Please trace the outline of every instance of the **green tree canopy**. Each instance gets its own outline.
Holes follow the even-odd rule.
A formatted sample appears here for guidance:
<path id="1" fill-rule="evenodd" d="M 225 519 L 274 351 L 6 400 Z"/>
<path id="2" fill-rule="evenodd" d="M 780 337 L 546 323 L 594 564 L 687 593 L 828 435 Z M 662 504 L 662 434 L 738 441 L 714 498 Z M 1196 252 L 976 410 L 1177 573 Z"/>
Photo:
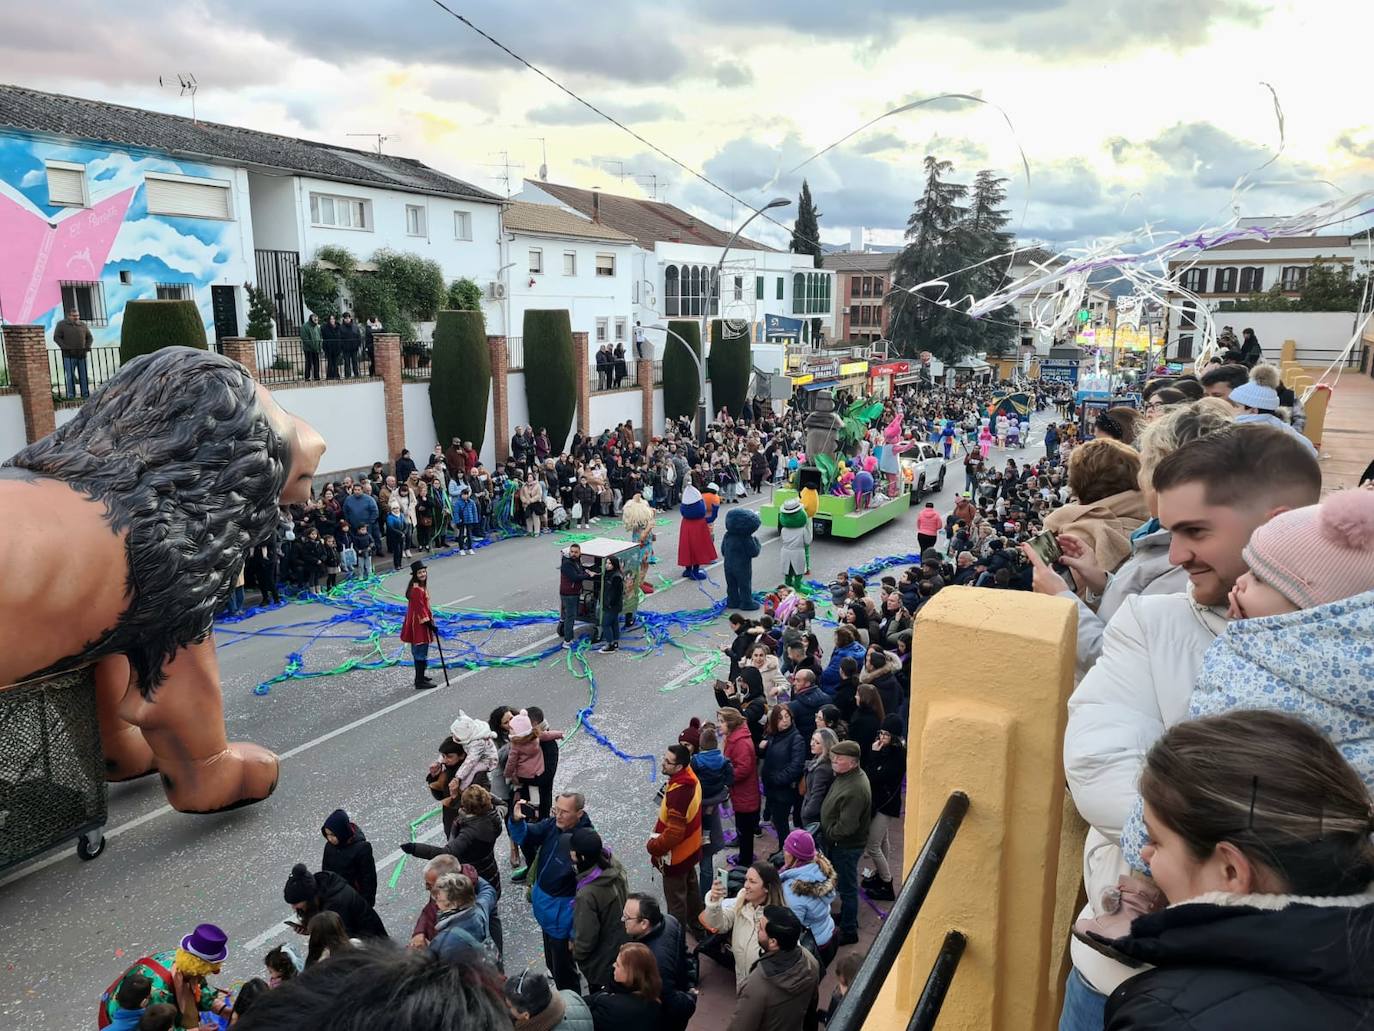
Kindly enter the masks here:
<path id="1" fill-rule="evenodd" d="M 742 413 L 752 372 L 752 344 L 748 326 L 738 335 L 726 335 L 729 327 L 723 320 L 712 320 L 711 325 L 711 345 L 707 362 L 715 408 L 725 407 L 732 416 L 738 418 Z"/>
<path id="2" fill-rule="evenodd" d="M 479 311 L 440 310 L 434 331 L 432 365 L 429 393 L 437 440 L 446 447 L 454 437 L 471 442 L 479 452 L 484 441 L 490 397 L 491 370 L 484 323 Z"/>
<path id="3" fill-rule="evenodd" d="M 671 320 L 668 324 L 669 331 L 665 340 L 663 360 L 663 382 L 665 415 L 669 420 L 684 416 L 695 417 L 700 394 L 698 366 L 684 346 L 683 340 L 699 358 L 702 354 L 701 328 L 699 322 L 692 320 Z"/>
<path id="4" fill-rule="evenodd" d="M 523 326 L 525 361 L 525 386 L 530 422 L 536 429 L 547 429 L 551 445 L 555 452 L 561 451 L 569 439 L 576 407 L 577 375 L 588 376 L 588 370 L 576 368 L 569 312 L 565 309 L 555 310 L 530 309 L 525 312 Z"/>
<path id="5" fill-rule="evenodd" d="M 208 350 L 207 332 L 203 317 L 193 300 L 131 300 L 125 305 L 122 323 L 120 346 L 120 360 L 122 365 L 139 356 L 170 346 L 184 346 Z"/>

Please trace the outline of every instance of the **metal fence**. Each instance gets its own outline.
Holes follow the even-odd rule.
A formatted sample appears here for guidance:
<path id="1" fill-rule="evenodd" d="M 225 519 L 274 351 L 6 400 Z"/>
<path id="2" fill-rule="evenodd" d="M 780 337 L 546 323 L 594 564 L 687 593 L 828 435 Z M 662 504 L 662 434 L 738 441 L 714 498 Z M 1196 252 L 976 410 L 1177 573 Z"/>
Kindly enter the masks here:
<path id="1" fill-rule="evenodd" d="M 663 364 L 662 360 L 657 360 L 652 363 L 653 371 L 653 378 L 652 385 L 656 387 L 663 385 Z"/>
<path id="2" fill-rule="evenodd" d="M 419 341 L 403 346 L 402 355 L 402 376 L 407 379 L 428 380 L 431 376 L 433 348 L 432 342 Z"/>
<path id="3" fill-rule="evenodd" d="M 68 384 L 66 364 L 62 351 L 55 349 L 49 349 L 50 380 L 56 404 L 63 405 L 70 403 L 79 405 L 84 398 L 80 396 L 80 366 L 73 366 L 73 381 Z M 88 389 L 93 390 L 111 378 L 120 367 L 120 348 L 116 346 L 93 347 L 85 357 L 86 378 Z"/>
<path id="4" fill-rule="evenodd" d="M 508 371 L 518 371 L 524 369 L 524 355 L 523 338 L 518 336 L 508 336 L 506 340 L 508 361 Z"/>
<path id="5" fill-rule="evenodd" d="M 637 370 L 635 363 L 627 363 L 623 374 L 618 376 L 613 372 L 608 376 L 595 368 L 588 368 L 588 375 L 591 393 L 603 392 L 638 387 Z"/>
<path id="6" fill-rule="evenodd" d="M 897 963 L 898 957 L 968 810 L 969 797 L 956 790 L 948 798 L 871 947 L 849 991 L 828 1024 L 829 1031 L 861 1031 L 886 979 Z M 934 1027 L 966 944 L 965 935 L 949 929 L 909 1022 L 907 1031 L 928 1031 Z"/>
<path id="7" fill-rule="evenodd" d="M 257 341 L 255 347 L 259 378 L 264 384 L 275 385 L 304 381 L 307 373 L 307 361 L 300 337 L 284 336 L 273 340 Z M 323 354 L 315 354 L 312 359 L 309 371 L 311 379 L 318 379 L 324 375 Z"/>

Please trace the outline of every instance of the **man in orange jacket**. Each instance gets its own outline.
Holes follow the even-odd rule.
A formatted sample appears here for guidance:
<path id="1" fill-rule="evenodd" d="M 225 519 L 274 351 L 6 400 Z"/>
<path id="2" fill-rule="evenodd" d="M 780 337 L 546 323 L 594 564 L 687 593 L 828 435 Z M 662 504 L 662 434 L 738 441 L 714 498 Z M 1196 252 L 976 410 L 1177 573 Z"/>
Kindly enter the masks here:
<path id="1" fill-rule="evenodd" d="M 697 874 L 702 842 L 701 809 L 701 786 L 690 766 L 691 752 L 686 745 L 674 744 L 667 747 L 662 760 L 661 771 L 667 779 L 654 834 L 647 842 L 647 849 L 655 866 L 663 876 L 666 907 L 684 928 L 694 933 L 700 925 L 698 919 L 704 907 Z"/>

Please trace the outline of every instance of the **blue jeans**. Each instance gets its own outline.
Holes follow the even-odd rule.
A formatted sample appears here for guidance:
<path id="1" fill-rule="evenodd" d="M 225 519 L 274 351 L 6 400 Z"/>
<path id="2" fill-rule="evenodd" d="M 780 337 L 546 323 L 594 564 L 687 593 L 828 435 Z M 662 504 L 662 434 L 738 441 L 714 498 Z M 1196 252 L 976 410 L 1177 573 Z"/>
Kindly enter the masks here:
<path id="1" fill-rule="evenodd" d="M 1105 1008 L 1108 997 L 1094 990 L 1076 970 L 1070 970 L 1067 981 L 1063 1008 L 1058 1026 L 1059 1031 L 1103 1031 L 1105 1023 Z"/>
<path id="2" fill-rule="evenodd" d="M 864 848 L 848 848 L 832 847 L 828 855 L 836 872 L 838 893 L 841 901 L 841 908 L 838 923 L 841 931 L 848 934 L 856 934 L 858 927 L 858 867 Z"/>
<path id="3" fill-rule="evenodd" d="M 63 353 L 64 378 L 67 398 L 75 397 L 76 384 L 79 377 L 80 393 L 83 399 L 89 397 L 88 374 L 88 355 L 73 356 Z"/>
<path id="4" fill-rule="evenodd" d="M 560 620 L 562 627 L 562 637 L 565 642 L 571 642 L 575 636 L 575 623 L 579 597 L 575 595 L 560 595 Z"/>

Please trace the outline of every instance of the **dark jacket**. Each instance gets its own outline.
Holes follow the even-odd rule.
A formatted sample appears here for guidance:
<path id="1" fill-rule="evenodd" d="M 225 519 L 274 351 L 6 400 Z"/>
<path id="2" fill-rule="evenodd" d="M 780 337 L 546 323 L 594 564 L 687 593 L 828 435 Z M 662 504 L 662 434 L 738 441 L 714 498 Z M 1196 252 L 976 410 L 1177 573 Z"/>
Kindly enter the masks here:
<path id="1" fill-rule="evenodd" d="M 644 937 L 637 940 L 653 953 L 662 982 L 663 1021 L 666 1031 L 679 1031 L 687 1026 L 696 1009 L 696 997 L 688 991 L 696 986 L 695 967 L 689 960 L 685 934 L 678 920 L 670 914 L 664 914 L 659 922 L 655 923 Z"/>
<path id="2" fill-rule="evenodd" d="M 836 775 L 822 805 L 821 816 L 822 832 L 833 848 L 862 848 L 866 847 L 871 818 L 872 796 L 867 777 L 861 769 L 855 769 L 843 775 Z"/>
<path id="3" fill-rule="evenodd" d="M 761 773 L 766 792 L 771 795 L 778 792 L 795 794 L 798 782 L 803 774 L 807 758 L 807 742 L 794 726 L 784 731 L 766 737 L 767 747 L 763 749 Z"/>
<path id="4" fill-rule="evenodd" d="M 579 885 L 574 904 L 572 951 L 573 958 L 590 986 L 603 986 L 613 982 L 613 968 L 620 945 L 625 941 L 621 916 L 628 891 L 626 873 L 620 862 L 613 857 L 603 857 L 599 872 L 579 875 Z"/>
<path id="5" fill-rule="evenodd" d="M 1130 936 L 1110 943 L 1117 953 L 1155 967 L 1122 983 L 1109 998 L 1106 1013 L 1106 1031 L 1232 1031 L 1290 1031 L 1294 1029 L 1356 1028 L 1367 1022 L 1374 1005 L 1374 979 L 1369 976 L 1374 959 L 1374 904 L 1349 907 L 1305 904 L 1316 900 L 1293 899 L 1282 909 L 1258 909 L 1232 897 L 1227 904 L 1199 900 L 1137 918 Z M 1283 896 L 1253 896 L 1262 905 L 1283 905 Z"/>
<path id="6" fill-rule="evenodd" d="M 859 684 L 858 677 L 843 678 L 833 692 L 833 702 L 840 711 L 841 718 L 847 723 L 852 719 L 857 703 L 856 695 Z"/>
<path id="7" fill-rule="evenodd" d="M 730 762 L 719 749 L 708 749 L 697 753 L 691 760 L 691 767 L 701 785 L 702 805 L 718 805 L 728 798 L 733 779 L 733 769 Z"/>
<path id="8" fill-rule="evenodd" d="M 580 593 L 582 582 L 588 579 L 590 575 L 580 561 L 568 556 L 563 556 L 560 563 L 560 581 L 559 592 L 560 596 L 574 596 Z"/>
<path id="9" fill-rule="evenodd" d="M 512 841 L 518 845 L 528 843 L 536 852 L 529 876 L 532 880 L 531 899 L 534 915 L 542 930 L 552 938 L 562 941 L 571 940 L 573 928 L 573 901 L 577 884 L 577 876 L 570 857 L 570 831 L 560 831 L 553 816 L 535 823 L 510 820 L 506 826 Z M 585 827 L 595 829 L 585 811 L 574 829 Z"/>
<path id="10" fill-rule="evenodd" d="M 882 701 L 885 713 L 896 713 L 900 705 L 902 696 L 901 684 L 892 672 L 887 672 L 869 681 L 872 686 L 876 689 Z M 860 744 L 871 744 L 871 740 Z"/>
<path id="11" fill-rule="evenodd" d="M 371 845 L 362 831 L 354 824 L 350 823 L 349 828 L 353 836 L 348 842 L 335 845 L 325 841 L 321 869 L 339 875 L 364 899 L 369 907 L 376 906 L 377 880 L 375 861 Z"/>
<path id="12" fill-rule="evenodd" d="M 326 354 L 337 355 L 339 350 L 339 326 L 325 321 L 320 327 L 322 345 Z M 398 469 L 397 477 L 401 480 Z"/>
<path id="13" fill-rule="evenodd" d="M 609 572 L 604 575 L 602 598 L 602 612 L 619 614 L 622 610 L 624 598 L 624 578 L 622 574 Z"/>
<path id="14" fill-rule="evenodd" d="M 823 706 L 834 703 L 834 696 L 817 685 L 813 685 L 810 690 L 794 696 L 788 705 L 794 724 L 804 743 L 808 743 L 815 729 L 816 714 Z"/>
<path id="15" fill-rule="evenodd" d="M 862 768 L 867 769 L 871 761 L 871 749 L 880 727 L 881 721 L 873 710 L 862 706 L 856 708 L 848 721 L 849 739 L 858 744 L 861 750 L 860 763 Z"/>
<path id="16" fill-rule="evenodd" d="M 622 985 L 612 982 L 607 990 L 584 997 L 592 1014 L 595 1031 L 659 1031 L 662 1008 L 660 1004 L 646 1000 L 632 993 Z"/>
<path id="17" fill-rule="evenodd" d="M 338 329 L 338 342 L 341 353 L 357 353 L 362 345 L 362 338 L 358 325 L 355 321 L 340 322 Z"/>
<path id="18" fill-rule="evenodd" d="M 427 861 L 442 853 L 451 854 L 463 863 L 470 863 L 482 878 L 492 884 L 499 898 L 501 891 L 501 883 L 499 867 L 494 854 L 496 842 L 501 835 L 502 823 L 500 816 L 494 811 L 476 816 L 460 813 L 446 844 L 442 847 L 416 842 L 412 854 Z"/>
<path id="19" fill-rule="evenodd" d="M 833 769 L 828 760 L 821 758 L 808 761 L 806 775 L 806 788 L 801 811 L 801 822 L 804 827 L 819 822 L 822 803 L 834 779 Z"/>
<path id="20" fill-rule="evenodd" d="M 75 323 L 63 318 L 54 329 L 53 339 L 64 355 L 75 357 L 87 355 L 92 347 L 93 335 L 87 323 Z"/>
<path id="21" fill-rule="evenodd" d="M 300 336 L 303 353 L 320 353 L 322 349 L 322 337 L 321 326 L 307 321 L 300 326 Z"/>
<path id="22" fill-rule="evenodd" d="M 756 961 L 740 991 L 727 1031 L 795 1031 L 804 1025 L 809 1010 L 814 1008 L 820 973 L 818 961 L 804 948 L 796 947 L 790 950 L 766 954 Z"/>
<path id="23" fill-rule="evenodd" d="M 340 876 L 334 872 L 323 870 L 313 875 L 321 902 L 321 908 L 338 914 L 349 936 L 363 938 L 372 937 L 387 938 L 387 932 L 380 918 L 371 905 Z"/>
<path id="24" fill-rule="evenodd" d="M 900 816 L 903 798 L 902 783 L 906 770 L 906 749 L 894 741 L 883 748 L 871 752 L 871 760 L 867 770 L 872 794 L 872 810 L 874 814 L 883 814 L 894 818 Z"/>

